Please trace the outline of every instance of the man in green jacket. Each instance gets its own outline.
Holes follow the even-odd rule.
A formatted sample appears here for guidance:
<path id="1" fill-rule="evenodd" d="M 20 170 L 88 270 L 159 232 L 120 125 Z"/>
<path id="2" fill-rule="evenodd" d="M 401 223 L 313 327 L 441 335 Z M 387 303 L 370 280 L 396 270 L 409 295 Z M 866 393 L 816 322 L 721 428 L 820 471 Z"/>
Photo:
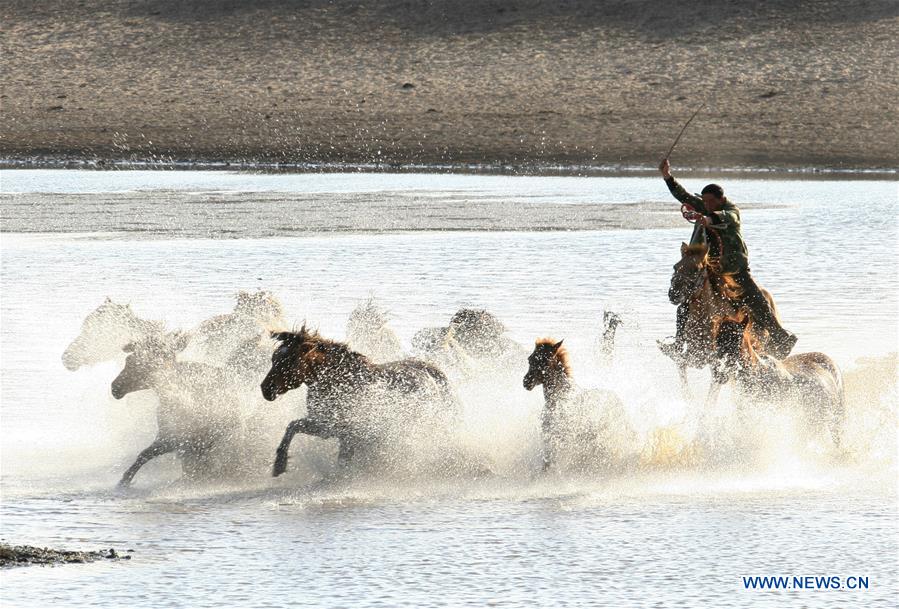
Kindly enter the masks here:
<path id="1" fill-rule="evenodd" d="M 695 209 L 699 214 L 697 225 L 703 227 L 694 231 L 692 242 L 696 241 L 704 230 L 710 259 L 717 261 L 718 274 L 730 276 L 740 287 L 743 293 L 739 303 L 747 306 L 754 321 L 770 332 L 772 355 L 780 359 L 787 357 L 797 341 L 797 337 L 781 326 L 764 296 L 750 274 L 748 259 L 748 251 L 742 236 L 739 209 L 725 197 L 723 189 L 714 183 L 702 188 L 701 197 L 690 194 L 671 176 L 669 160 L 664 158 L 659 168 L 671 193 L 678 201 Z M 678 311 L 677 335 L 675 341 L 675 348 L 683 343 L 682 335 L 686 311 Z"/>

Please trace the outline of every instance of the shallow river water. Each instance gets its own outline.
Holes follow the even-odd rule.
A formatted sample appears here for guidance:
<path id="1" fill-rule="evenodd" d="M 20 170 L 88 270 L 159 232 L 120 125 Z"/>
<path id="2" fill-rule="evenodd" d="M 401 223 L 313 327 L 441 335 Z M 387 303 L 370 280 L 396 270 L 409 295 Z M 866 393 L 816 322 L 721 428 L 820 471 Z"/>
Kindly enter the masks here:
<path id="1" fill-rule="evenodd" d="M 690 232 L 660 179 L 431 175 L 11 170 L 0 173 L 1 255 L 0 534 L 4 542 L 65 548 L 133 550 L 129 561 L 3 570 L 2 606 L 321 606 L 895 607 L 899 603 L 896 355 L 899 332 L 899 190 L 895 181 L 718 179 L 741 210 L 755 278 L 774 294 L 785 326 L 801 337 L 795 352 L 820 351 L 830 354 L 847 375 L 846 445 L 837 453 L 782 407 L 745 412 L 729 387 L 711 409 L 681 395 L 675 368 L 654 343 L 673 333 L 674 307 L 666 299 L 671 267 Z M 69 372 L 59 359 L 89 313 L 108 297 L 172 328 L 187 328 L 232 309 L 236 291 L 268 289 L 281 300 L 292 323 L 310 322 L 324 335 L 343 340 L 350 311 L 371 296 L 385 308 L 405 350 L 420 327 L 443 326 L 460 306 L 484 307 L 504 322 L 508 337 L 526 346 L 546 335 L 566 340 L 578 384 L 617 392 L 648 455 L 625 468 L 588 474 L 540 473 L 539 422 L 542 394 L 521 388 L 528 361 L 459 382 L 464 440 L 491 460 L 492 477 L 447 480 L 409 470 L 335 476 L 335 447 L 326 441 L 297 437 L 287 474 L 271 479 L 269 465 L 284 425 L 304 408 L 300 391 L 268 404 L 251 385 L 243 398 L 272 431 L 254 447 L 259 465 L 237 477 L 200 483 L 183 481 L 174 456 L 145 465 L 131 490 L 115 490 L 122 471 L 155 436 L 155 399 L 145 391 L 114 401 L 109 388 L 124 359 Z M 753 590 L 744 577 L 840 577 L 838 589 Z M 597 348 L 606 309 L 622 316 L 612 361 L 602 361 Z M 661 429 L 677 447 L 694 446 L 690 463 L 652 450 Z M 708 374 L 696 371 L 689 377 L 698 397 L 708 385 Z M 868 586 L 850 590 L 848 577 L 863 577 Z M 696 191 L 708 180 L 683 179 Z"/>

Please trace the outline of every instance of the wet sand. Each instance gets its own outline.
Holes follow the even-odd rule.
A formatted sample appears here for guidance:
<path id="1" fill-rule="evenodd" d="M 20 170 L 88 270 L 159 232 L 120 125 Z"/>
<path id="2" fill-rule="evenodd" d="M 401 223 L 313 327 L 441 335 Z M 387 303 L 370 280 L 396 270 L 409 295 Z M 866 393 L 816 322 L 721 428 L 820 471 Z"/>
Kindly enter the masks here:
<path id="1" fill-rule="evenodd" d="M 0 121 L 0 157 L 104 159 L 431 164 L 651 166 L 664 154 L 683 122 L 702 101 L 707 103 L 671 159 L 675 167 L 892 168 L 899 166 L 899 70 L 899 5 L 891 0 L 774 0 L 760 4 L 715 0 L 656 3 L 646 0 L 552 2 L 449 0 L 445 2 L 321 0 L 243 3 L 219 0 L 84 1 L 80 2 L 10 0 L 4 4 L 3 78 Z"/>

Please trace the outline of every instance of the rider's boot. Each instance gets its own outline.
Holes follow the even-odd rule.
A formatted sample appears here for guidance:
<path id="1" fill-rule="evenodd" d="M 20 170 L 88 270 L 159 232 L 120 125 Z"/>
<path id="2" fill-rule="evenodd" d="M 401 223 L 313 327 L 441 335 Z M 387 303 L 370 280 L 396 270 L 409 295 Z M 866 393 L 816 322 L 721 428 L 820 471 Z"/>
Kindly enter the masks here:
<path id="1" fill-rule="evenodd" d="M 660 350 L 679 365 L 686 356 L 685 349 L 685 331 L 687 316 L 689 311 L 687 303 L 682 303 L 678 308 L 677 313 L 676 334 L 673 341 L 667 342 L 657 341 Z"/>

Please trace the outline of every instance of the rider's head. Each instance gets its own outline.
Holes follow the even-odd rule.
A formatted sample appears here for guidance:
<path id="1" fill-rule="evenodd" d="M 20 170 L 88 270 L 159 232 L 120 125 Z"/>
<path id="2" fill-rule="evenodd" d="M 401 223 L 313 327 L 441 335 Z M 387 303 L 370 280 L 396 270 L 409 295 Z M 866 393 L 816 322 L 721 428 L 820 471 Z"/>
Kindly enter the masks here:
<path id="1" fill-rule="evenodd" d="M 701 193 L 704 204 L 709 211 L 716 211 L 721 208 L 725 200 L 723 188 L 716 184 L 708 184 L 702 189 Z"/>

